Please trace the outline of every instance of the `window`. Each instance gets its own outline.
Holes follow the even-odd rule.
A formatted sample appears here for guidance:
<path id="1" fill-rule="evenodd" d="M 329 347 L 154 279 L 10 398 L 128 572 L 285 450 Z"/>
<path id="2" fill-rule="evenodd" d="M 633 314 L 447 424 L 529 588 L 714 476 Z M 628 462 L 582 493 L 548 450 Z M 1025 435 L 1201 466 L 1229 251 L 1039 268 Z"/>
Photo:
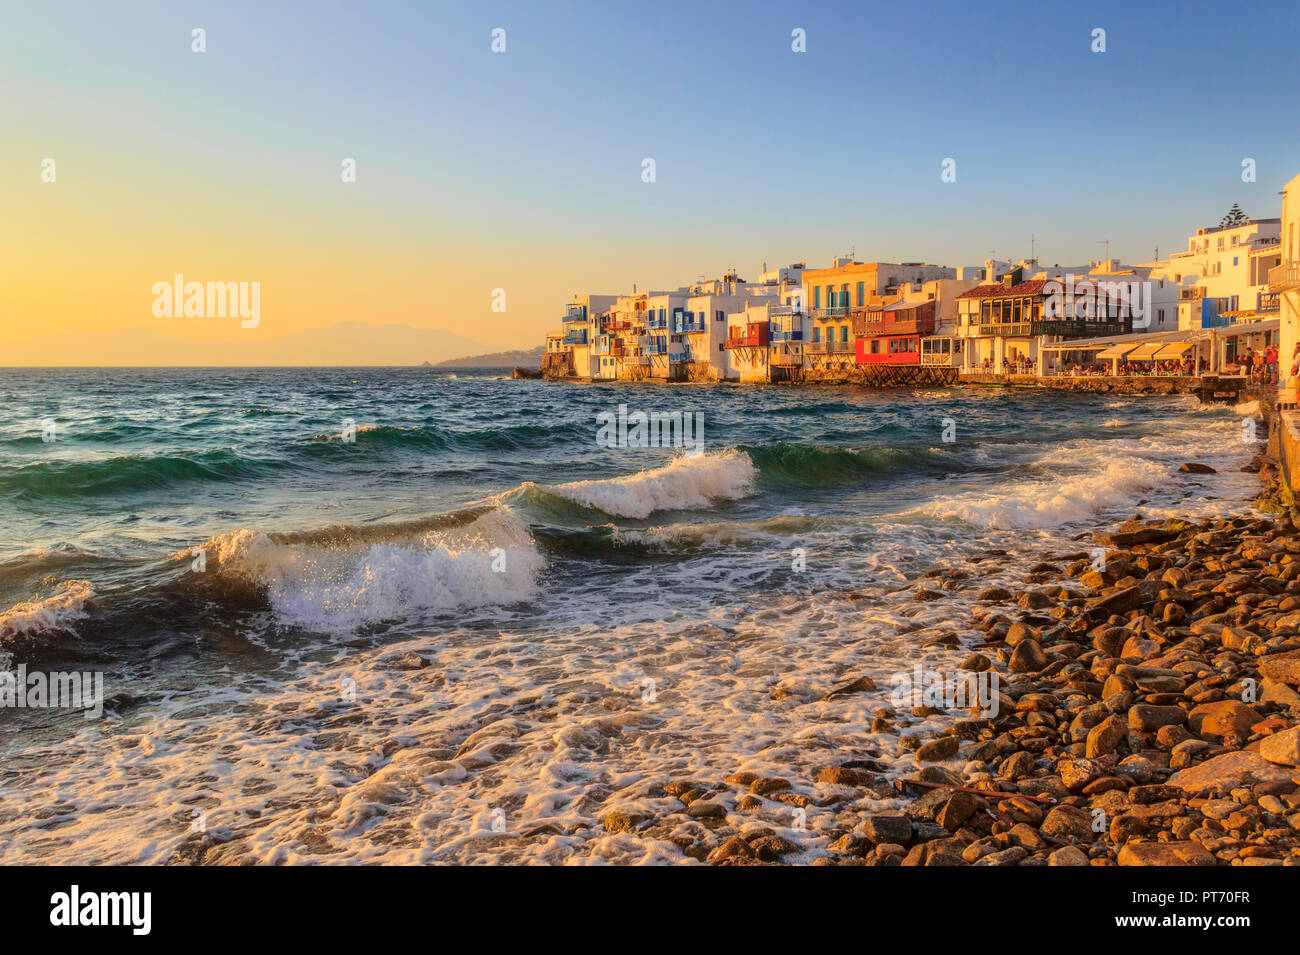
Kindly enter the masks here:
<path id="1" fill-rule="evenodd" d="M 819 326 L 814 326 L 812 332 L 813 330 L 813 342 L 820 342 L 821 338 L 821 330 Z"/>
<path id="2" fill-rule="evenodd" d="M 847 342 L 849 338 L 849 326 L 841 326 L 840 330 L 841 332 L 841 342 Z"/>
<path id="3" fill-rule="evenodd" d="M 1232 263 L 1234 267 L 1238 266 L 1239 262 L 1239 258 L 1236 256 L 1234 256 L 1232 262 Z"/>
<path id="4" fill-rule="evenodd" d="M 715 313 L 715 320 L 719 322 L 725 321 L 725 314 L 723 310 L 717 310 Z"/>
<path id="5" fill-rule="evenodd" d="M 857 282 L 857 290 L 856 305 L 861 308 L 864 304 L 865 286 L 865 282 Z"/>
<path id="6" fill-rule="evenodd" d="M 821 286 L 814 286 L 813 290 L 814 294 L 814 308 L 821 308 Z"/>
<path id="7" fill-rule="evenodd" d="M 879 340 L 873 339 L 871 343 L 871 354 L 879 354 L 879 347 L 880 343 Z"/>

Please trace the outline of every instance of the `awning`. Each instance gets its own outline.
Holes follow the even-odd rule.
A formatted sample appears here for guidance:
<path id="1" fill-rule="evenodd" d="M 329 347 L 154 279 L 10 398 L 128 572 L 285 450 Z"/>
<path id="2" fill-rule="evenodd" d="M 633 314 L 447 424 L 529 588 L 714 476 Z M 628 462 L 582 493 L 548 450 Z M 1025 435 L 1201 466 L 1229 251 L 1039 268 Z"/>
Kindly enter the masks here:
<path id="1" fill-rule="evenodd" d="M 1127 360 L 1152 360 L 1159 351 L 1166 346 L 1162 343 L 1154 342 L 1139 346 L 1127 355 Z"/>
<path id="2" fill-rule="evenodd" d="M 1131 344 L 1125 345 L 1121 344 L 1119 345 L 1114 345 L 1096 355 L 1096 359 L 1101 360 L 1123 358 L 1129 351 L 1133 350 L 1135 346 Z"/>
<path id="3" fill-rule="evenodd" d="M 1165 344 L 1156 354 L 1155 357 L 1161 359 L 1180 357 L 1193 347 L 1192 343 L 1187 342 Z"/>

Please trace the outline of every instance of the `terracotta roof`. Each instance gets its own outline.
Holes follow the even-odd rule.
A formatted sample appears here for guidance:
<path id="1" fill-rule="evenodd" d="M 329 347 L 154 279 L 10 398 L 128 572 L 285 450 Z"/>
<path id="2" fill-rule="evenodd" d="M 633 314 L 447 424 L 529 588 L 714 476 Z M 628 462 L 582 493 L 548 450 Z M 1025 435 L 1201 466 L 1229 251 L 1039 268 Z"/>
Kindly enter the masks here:
<path id="1" fill-rule="evenodd" d="M 958 299 L 967 298 L 989 298 L 993 297 L 1034 295 L 1041 294 L 1048 280 L 1044 279 L 1035 279 L 1021 282 L 1009 288 L 1000 283 L 979 285 L 957 296 Z"/>

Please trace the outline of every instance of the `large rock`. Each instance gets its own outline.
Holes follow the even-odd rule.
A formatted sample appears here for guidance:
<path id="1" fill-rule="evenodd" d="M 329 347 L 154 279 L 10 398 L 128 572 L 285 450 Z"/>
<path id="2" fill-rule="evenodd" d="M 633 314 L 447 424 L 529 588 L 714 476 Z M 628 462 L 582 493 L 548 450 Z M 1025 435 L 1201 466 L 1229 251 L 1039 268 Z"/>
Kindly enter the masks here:
<path id="1" fill-rule="evenodd" d="M 1041 671 L 1047 664 L 1047 657 L 1041 646 L 1035 640 L 1029 639 L 1016 644 L 1009 659 L 1008 666 L 1011 671 L 1024 673 Z"/>
<path id="2" fill-rule="evenodd" d="M 1181 769 L 1168 779 L 1168 783 L 1179 787 L 1187 794 L 1209 793 L 1223 795 L 1244 784 L 1264 783 L 1290 780 L 1293 773 L 1268 761 L 1256 753 L 1243 750 L 1222 754 L 1198 764 Z"/>
<path id="3" fill-rule="evenodd" d="M 1056 767 L 1064 786 L 1071 791 L 1078 791 L 1097 779 L 1110 774 L 1116 763 L 1114 756 L 1108 756 L 1094 759 L 1064 759 L 1059 761 Z"/>
<path id="4" fill-rule="evenodd" d="M 1113 593 L 1093 598 L 1087 602 L 1086 607 L 1087 611 L 1096 615 L 1105 616 L 1112 614 L 1122 614 L 1140 607 L 1144 600 L 1144 594 L 1138 586 L 1133 586 L 1117 590 Z"/>
<path id="5" fill-rule="evenodd" d="M 1137 704 L 1128 710 L 1128 724 L 1134 730 L 1147 733 L 1155 732 L 1165 726 L 1185 724 L 1187 717 L 1186 711 L 1176 706 L 1165 706 L 1146 704 Z"/>
<path id="6" fill-rule="evenodd" d="M 1262 718 L 1258 712 L 1246 704 L 1236 700 L 1222 700 L 1199 705 L 1191 710 L 1188 718 L 1190 728 L 1196 734 L 1221 737 L 1236 734 L 1248 737 L 1252 726 Z"/>
<path id="7" fill-rule="evenodd" d="M 1259 661 L 1259 671 L 1263 677 L 1292 686 L 1300 686 L 1300 650 L 1264 656 Z"/>
<path id="8" fill-rule="evenodd" d="M 1090 866 L 1088 856 L 1075 846 L 1065 846 L 1051 853 L 1048 859 L 1048 866 Z"/>
<path id="9" fill-rule="evenodd" d="M 1126 844 L 1119 853 L 1118 864 L 1122 866 L 1212 866 L 1216 864 L 1216 858 L 1198 843 L 1191 841 L 1175 841 L 1173 842 L 1139 842 Z"/>
<path id="10" fill-rule="evenodd" d="M 1091 824 L 1091 817 L 1086 811 L 1074 806 L 1062 805 L 1054 808 L 1049 812 L 1040 827 L 1041 834 L 1064 841 L 1080 841 L 1091 842 L 1095 837 Z"/>
<path id="11" fill-rule="evenodd" d="M 916 750 L 915 756 L 918 761 L 925 762 L 938 762 L 952 759 L 957 753 L 960 742 L 956 736 L 941 736 L 924 744 Z"/>
<path id="12" fill-rule="evenodd" d="M 1294 727 L 1266 737 L 1260 743 L 1259 753 L 1267 761 L 1289 767 L 1300 767 L 1300 727 Z"/>
<path id="13" fill-rule="evenodd" d="M 904 845 L 911 839 L 913 829 L 911 821 L 906 815 L 891 813 L 881 813 L 866 818 L 861 825 L 863 836 L 878 844 L 893 844 Z"/>
<path id="14" fill-rule="evenodd" d="M 1127 737 L 1129 728 L 1126 722 L 1118 716 L 1110 716 L 1094 727 L 1089 732 L 1086 739 L 1086 757 L 1091 759 L 1114 752 L 1120 743 Z"/>

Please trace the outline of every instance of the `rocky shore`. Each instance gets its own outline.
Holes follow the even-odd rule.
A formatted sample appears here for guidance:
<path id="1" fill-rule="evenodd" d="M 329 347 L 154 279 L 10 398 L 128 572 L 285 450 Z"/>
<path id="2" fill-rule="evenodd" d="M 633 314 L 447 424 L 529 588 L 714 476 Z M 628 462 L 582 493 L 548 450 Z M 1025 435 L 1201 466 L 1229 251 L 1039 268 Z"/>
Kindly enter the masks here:
<path id="1" fill-rule="evenodd" d="M 1300 865 L 1300 527 L 1265 495 L 1260 509 L 1283 512 L 1200 522 L 1130 520 L 1111 532 L 1094 534 L 1086 549 L 1033 566 L 1022 589 L 980 588 L 971 624 L 982 637 L 973 645 L 950 638 L 954 680 L 965 671 L 998 673 L 997 710 L 961 712 L 940 735 L 927 738 L 907 728 L 936 710 L 877 706 L 872 731 L 887 740 L 876 757 L 911 754 L 912 771 L 888 779 L 876 758 L 832 759 L 810 779 L 763 777 L 740 771 L 721 781 L 676 780 L 662 787 L 683 809 L 654 819 L 613 811 L 602 819 L 605 829 L 674 842 L 687 855 L 711 864 L 797 863 L 855 865 Z M 933 570 L 916 591 L 916 600 L 931 600 L 945 584 L 969 588 L 976 576 L 968 569 Z M 797 808 L 824 839 L 813 851 L 781 835 Z M 878 689 L 868 676 L 828 690 L 827 697 Z M 1276 470 L 1266 458 L 1246 466 L 1270 484 Z"/>

